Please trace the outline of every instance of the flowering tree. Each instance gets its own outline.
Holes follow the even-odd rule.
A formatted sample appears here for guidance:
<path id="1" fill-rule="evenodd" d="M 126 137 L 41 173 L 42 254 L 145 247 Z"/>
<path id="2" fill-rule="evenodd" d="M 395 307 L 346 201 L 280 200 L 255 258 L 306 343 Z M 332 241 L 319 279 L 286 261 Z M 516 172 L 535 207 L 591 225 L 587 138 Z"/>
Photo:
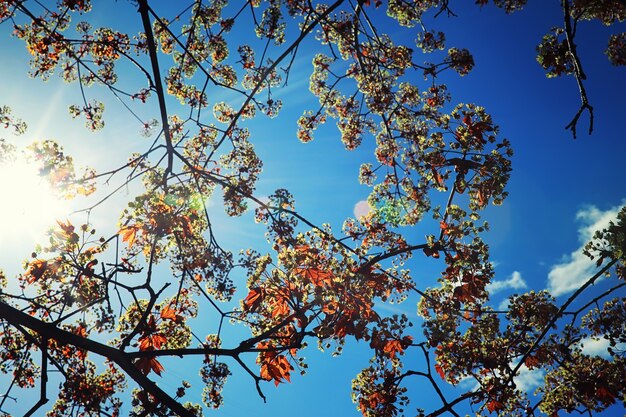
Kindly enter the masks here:
<path id="1" fill-rule="evenodd" d="M 37 248 L 19 276 L 19 290 L 10 291 L 7 277 L 0 275 L 0 370 L 12 380 L 0 398 L 0 411 L 11 412 L 6 401 L 17 388 L 39 388 L 40 398 L 26 414 L 32 415 L 54 397 L 49 416 L 116 416 L 125 411 L 135 416 L 196 416 L 223 403 L 221 391 L 233 371 L 247 374 L 262 398 L 265 382 L 280 385 L 308 366 L 300 353 L 309 341 L 339 353 L 349 338 L 370 346 L 373 359 L 353 380 L 353 401 L 365 417 L 402 415 L 411 397 L 406 381 L 421 378 L 440 400 L 440 407 L 424 409 L 414 401 L 418 415 L 455 415 L 470 403 L 482 414 L 529 415 L 600 411 L 625 398 L 626 358 L 618 346 L 625 342 L 626 302 L 614 294 L 626 285 L 626 209 L 585 248 L 599 269 L 561 305 L 546 291 L 511 296 L 507 311 L 492 310 L 486 288 L 495 274 L 482 235 L 486 228 L 480 213 L 490 203 L 498 205 L 506 198 L 512 149 L 486 110 L 475 104 L 456 104 L 438 75 L 449 69 L 465 76 L 475 64 L 469 50 L 447 47 L 444 34 L 426 26 L 424 16 L 454 14 L 447 0 L 415 1 L 394 0 L 317 2 L 300 0 L 192 1 L 159 10 L 147 0 L 137 0 L 137 30 L 94 27 L 88 23 L 92 7 L 112 7 L 83 0 L 49 2 L 1 0 L 0 18 L 25 44 L 31 55 L 32 76 L 44 79 L 57 75 L 79 87 L 83 100 L 69 109 L 92 130 L 102 129 L 106 120 L 103 103 L 89 96 L 93 85 L 105 88 L 140 121 L 144 134 L 155 139 L 143 152 L 128 156 L 108 171 L 78 170 L 59 144 L 49 141 L 34 143 L 28 151 L 42 173 L 62 196 L 89 195 L 113 176 L 142 183 L 141 189 L 121 212 L 115 234 L 100 238 L 91 225 L 58 221 L 45 247 Z M 315 224 L 298 210 L 291 192 L 281 188 L 265 199 L 254 193 L 263 164 L 255 151 L 246 119 L 277 116 L 283 104 L 274 93 L 293 76 L 292 62 L 303 47 L 315 49 L 308 89 L 320 100 L 317 108 L 305 109 L 293 133 L 303 142 L 312 141 L 316 128 L 334 118 L 346 150 L 355 150 L 365 141 L 375 141 L 373 158 L 361 165 L 359 180 L 371 187 L 369 214 L 345 220 L 342 230 Z M 626 19 L 626 2 L 606 0 L 562 0 L 563 21 L 538 46 L 538 60 L 549 76 L 572 75 L 578 84 L 582 103 L 567 126 L 575 136 L 583 114 L 589 114 L 588 130 L 593 130 L 593 108 L 585 89 L 585 71 L 576 49 L 576 26 L 590 19 L 609 24 Z M 242 248 L 238 255 L 223 248 L 205 201 L 213 193 L 221 194 L 225 212 L 234 217 L 254 208 L 256 221 L 266 225 L 268 248 Z M 165 360 L 186 362 L 191 357 L 203 357 L 197 382 L 181 381 L 176 392 L 167 392 L 158 384 Z M 403 265 L 419 261 L 443 264 L 437 287 L 425 289 Z M 530 397 L 514 383 L 521 366 L 547 371 L 538 399 Z M 379 306 L 417 296 L 421 330 L 406 315 L 388 315 Z M 590 335 L 607 337 L 612 348 L 608 359 L 584 354 L 576 342 Z M 611 36 L 606 54 L 614 65 L 626 65 L 626 33 Z M 585 299 L 585 290 L 604 274 L 610 276 L 611 287 L 597 298 Z M 409 28 L 405 37 L 386 34 L 375 22 L 384 11 L 397 23 L 393 33 Z M 7 107 L 0 108 L 0 122 L 19 133 L 26 127 Z M 440 387 L 470 378 L 475 385 L 450 399 Z M 513 12 L 524 7 L 524 0 L 494 0 L 495 6 Z M 417 240 L 414 226 L 433 216 L 435 227 Z M 146 105 L 158 109 L 156 120 L 143 120 L 133 110 Z M 247 329 L 238 341 L 223 334 L 227 322 Z M 198 311 L 213 317 L 216 331 L 205 335 Z M 19 151 L 3 141 L 0 158 L 9 160 Z M 203 385 L 202 399 L 185 395 L 192 383 Z M 239 27 L 253 27 L 257 40 L 236 33 Z M 224 90 L 236 99 L 217 102 L 211 97 Z M 57 391 L 48 380 L 53 370 L 62 380 Z M 423 356 L 422 366 L 406 359 L 411 351 Z M 408 46 L 407 36 L 416 36 L 419 53 Z M 162 264 L 170 267 L 168 275 L 154 273 Z M 438 63 L 422 63 L 426 53 Z M 124 77 L 137 82 L 130 91 Z M 491 7 L 486 0 L 476 0 L 478 6 Z M 123 408 L 123 399 L 131 397 L 133 403 Z M 233 277 L 247 276 L 246 284 Z M 173 113 L 182 106 L 186 115 Z M 571 307 L 584 298 L 583 307 Z"/>

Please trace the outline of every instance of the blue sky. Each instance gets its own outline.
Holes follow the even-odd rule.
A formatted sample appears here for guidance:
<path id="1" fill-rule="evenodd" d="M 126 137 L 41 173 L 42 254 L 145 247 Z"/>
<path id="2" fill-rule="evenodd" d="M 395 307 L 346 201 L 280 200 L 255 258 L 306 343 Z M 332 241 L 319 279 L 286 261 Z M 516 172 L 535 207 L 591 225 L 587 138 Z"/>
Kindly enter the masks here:
<path id="1" fill-rule="evenodd" d="M 574 78 L 547 79 L 535 59 L 535 46 L 545 32 L 562 21 L 557 2 L 531 2 L 523 12 L 508 16 L 495 7 L 451 6 L 459 16 L 428 21 L 427 25 L 446 32 L 447 45 L 471 49 L 477 66 L 464 78 L 451 73 L 441 75 L 456 102 L 473 102 L 486 107 L 502 130 L 499 136 L 509 138 L 514 149 L 513 170 L 508 189 L 510 195 L 502 207 L 491 207 L 484 213 L 492 228 L 485 238 L 492 250 L 491 257 L 496 265 L 497 279 L 492 288 L 494 307 L 514 292 L 549 288 L 563 301 L 578 281 L 592 271 L 579 252 L 591 233 L 614 217 L 619 206 L 626 203 L 626 171 L 623 127 L 626 104 L 626 69 L 611 67 L 603 53 L 608 35 L 619 30 L 584 21 L 577 36 L 582 62 L 588 77 L 585 85 L 595 112 L 594 134 L 587 136 L 587 116 L 581 117 L 576 141 L 564 128 L 580 106 Z M 264 197 L 277 188 L 288 188 L 295 196 L 297 209 L 316 224 L 329 223 L 338 231 L 345 217 L 353 216 L 355 205 L 366 198 L 370 189 L 357 183 L 358 165 L 365 159 L 371 159 L 372 140 L 351 154 L 344 150 L 333 122 L 319 130 L 313 143 L 302 144 L 295 138 L 296 121 L 304 108 L 315 109 L 317 102 L 307 90 L 312 51 L 309 43 L 296 58 L 288 87 L 275 93 L 286 105 L 278 119 L 251 121 L 252 141 L 265 164 L 257 194 Z M 103 169 L 112 167 L 112 160 L 149 146 L 150 140 L 140 136 L 135 122 L 108 97 L 105 129 L 96 135 L 84 129 L 82 121 L 70 119 L 66 107 L 79 99 L 78 85 L 67 86 L 55 77 L 46 83 L 28 78 L 27 52 L 17 39 L 6 40 L 12 28 L 0 25 L 4 62 L 0 70 L 0 105 L 11 105 L 15 114 L 30 124 L 27 135 L 15 138 L 2 131 L 0 135 L 22 146 L 32 139 L 57 138 L 77 161 Z M 368 363 L 368 349 L 350 342 L 343 355 L 337 358 L 316 351 L 313 345 L 304 353 L 310 364 L 308 374 L 276 388 L 271 383 L 264 387 L 269 402 L 264 405 L 255 390 L 253 381 L 233 364 L 233 374 L 225 388 L 225 406 L 220 410 L 206 415 L 234 416 L 254 413 L 258 417 L 298 414 L 304 417 L 323 414 L 341 416 L 360 415 L 350 400 L 350 380 Z M 225 246 L 236 252 L 246 244 L 264 248 L 263 227 L 252 223 L 250 214 L 237 221 L 224 216 L 218 199 L 213 199 L 210 208 Z M 21 263 L 32 251 L 32 239 L 4 235 L 0 240 L 0 267 L 12 275 L 20 271 Z M 120 204 L 132 194 L 133 186 L 108 202 L 89 219 L 101 233 L 114 233 Z M 425 286 L 433 283 L 441 267 L 418 256 L 410 266 Z M 166 373 L 158 383 L 173 390 L 178 386 L 175 377 L 194 378 L 194 366 L 166 365 Z M 98 19 L 128 26 L 137 17 L 128 4 L 116 3 L 129 13 L 99 14 Z M 413 391 L 411 406 L 439 406 Z M 415 299 L 409 301 L 393 307 L 415 317 Z M 417 227 L 409 232 L 418 243 L 429 232 Z M 156 114 L 155 102 L 138 111 L 147 116 Z M 586 348 L 605 355 L 602 345 L 589 341 Z M 538 374 L 522 376 L 530 389 L 537 380 Z M 82 208 L 91 202 L 79 199 L 70 209 Z M 84 221 L 84 214 L 66 215 L 76 223 Z M 116 178 L 108 190 L 124 179 Z M 601 281 L 593 291 L 600 291 L 604 285 Z M 246 277 L 240 277 L 240 284 L 243 288 Z"/>

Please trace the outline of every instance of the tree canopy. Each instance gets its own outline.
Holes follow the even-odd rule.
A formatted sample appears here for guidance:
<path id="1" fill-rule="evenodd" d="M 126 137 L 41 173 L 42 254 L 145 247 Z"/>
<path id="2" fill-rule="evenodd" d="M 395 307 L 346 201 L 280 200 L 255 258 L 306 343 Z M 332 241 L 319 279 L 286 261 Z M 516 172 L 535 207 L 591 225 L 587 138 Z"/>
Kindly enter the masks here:
<path id="1" fill-rule="evenodd" d="M 297 0 L 199 0 L 178 2 L 59 0 L 0 0 L 0 23 L 28 50 L 31 77 L 54 83 L 61 79 L 75 101 L 69 108 L 68 126 L 106 137 L 111 127 L 120 136 L 110 155 L 98 159 L 98 167 L 80 167 L 63 141 L 40 138 L 29 144 L 7 139 L 0 140 L 0 165 L 25 159 L 59 198 L 78 201 L 77 213 L 57 218 L 43 243 L 33 247 L 17 276 L 0 273 L 0 412 L 70 416 L 194 416 L 218 414 L 231 379 L 245 380 L 264 401 L 268 389 L 288 383 L 307 384 L 306 369 L 324 362 L 305 358 L 315 346 L 342 361 L 354 349 L 368 352 L 352 382 L 352 400 L 363 417 L 464 415 L 553 416 L 576 412 L 587 416 L 626 405 L 626 206 L 605 219 L 584 248 L 587 277 L 565 290 L 536 289 L 511 296 L 497 308 L 490 296 L 497 287 L 494 262 L 490 258 L 488 214 L 507 199 L 514 147 L 485 107 L 455 100 L 455 92 L 476 66 L 470 49 L 448 43 L 439 26 L 470 8 L 501 8 L 503 21 L 526 7 L 526 0 L 478 0 L 467 6 L 444 0 L 340 0 L 324 2 Z M 259 184 L 273 163 L 258 150 L 288 160 L 292 147 L 279 143 L 270 148 L 257 139 L 260 129 L 271 129 L 295 143 L 335 138 L 360 167 L 354 176 L 370 193 L 360 210 L 336 226 L 299 207 L 294 194 L 279 184 L 271 193 L 259 193 Z M 536 47 L 536 61 L 549 78 L 567 78 L 578 102 L 563 101 L 567 120 L 553 119 L 569 136 L 559 147 L 573 146 L 599 127 L 596 99 L 587 92 L 591 63 L 579 46 L 582 35 L 603 26 L 618 26 L 626 17 L 625 0 L 561 0 L 541 5 L 559 17 Z M 33 115 L 13 112 L 11 103 L 0 103 L 0 122 L 14 139 L 25 133 Z M 626 66 L 626 33 L 608 34 L 604 53 L 612 66 Z M 224 213 L 241 224 L 260 224 L 254 237 L 234 239 L 223 225 Z M 522 372 L 542 371 L 536 392 L 528 392 L 518 381 Z M 553 170 L 578 170 L 585 162 L 553 157 Z M 604 340 L 608 346 L 604 355 L 589 354 L 581 341 Z M 186 380 L 167 371 L 192 367 L 196 379 Z M 621 178 L 603 178 L 604 185 L 624 191 Z M 280 114 L 295 109 L 300 116 L 287 125 Z"/>

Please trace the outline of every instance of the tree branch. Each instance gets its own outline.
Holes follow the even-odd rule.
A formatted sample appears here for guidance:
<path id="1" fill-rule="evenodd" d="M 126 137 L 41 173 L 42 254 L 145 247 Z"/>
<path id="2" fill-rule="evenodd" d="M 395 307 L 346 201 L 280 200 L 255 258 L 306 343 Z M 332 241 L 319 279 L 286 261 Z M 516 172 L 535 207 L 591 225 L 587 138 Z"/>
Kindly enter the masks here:
<path id="1" fill-rule="evenodd" d="M 514 377 L 525 362 L 526 358 L 536 349 L 539 344 L 555 324 L 559 318 L 563 316 L 567 308 L 585 289 L 594 284 L 596 280 L 611 268 L 617 261 L 615 258 L 590 278 L 570 296 L 557 312 L 545 326 L 542 332 L 535 340 L 531 346 L 526 351 L 512 371 L 509 379 L 509 383 L 512 382 Z"/>
<path id="2" fill-rule="evenodd" d="M 15 326 L 22 326 L 35 332 L 45 339 L 51 339 L 80 348 L 104 357 L 115 363 L 132 379 L 142 388 L 180 417 L 196 417 L 194 413 L 185 408 L 135 367 L 127 355 L 117 349 L 58 328 L 52 324 L 44 322 L 5 303 L 0 301 L 0 318 Z"/>
<path id="3" fill-rule="evenodd" d="M 149 54 L 152 68 L 154 83 L 158 98 L 161 122 L 166 143 L 167 157 L 167 168 L 164 174 L 164 181 L 166 181 L 167 175 L 172 172 L 173 166 L 173 147 L 171 133 L 169 128 L 167 108 L 165 101 L 165 97 L 161 77 L 161 72 L 159 66 L 156 45 L 149 16 L 149 9 L 147 0 L 138 0 L 139 7 L 138 11 L 140 13 L 147 41 Z"/>
<path id="4" fill-rule="evenodd" d="M 576 137 L 576 129 L 578 121 L 583 112 L 587 109 L 590 118 L 588 134 L 590 135 L 593 130 L 594 115 L 593 108 L 589 103 L 586 90 L 582 81 L 586 79 L 586 75 L 584 72 L 576 50 L 576 45 L 574 42 L 574 32 L 572 28 L 571 21 L 569 0 L 562 0 L 562 6 L 564 17 L 565 32 L 569 55 L 573 61 L 574 73 L 577 83 L 581 100 L 581 106 L 569 124 L 565 126 L 565 129 L 571 130 L 575 140 Z"/>
<path id="5" fill-rule="evenodd" d="M 30 409 L 24 414 L 24 417 L 29 417 L 35 413 L 40 407 L 44 405 L 49 401 L 46 394 L 48 378 L 48 356 L 47 352 L 48 338 L 44 337 L 40 346 L 42 359 L 40 385 L 40 397 L 37 403 Z"/>

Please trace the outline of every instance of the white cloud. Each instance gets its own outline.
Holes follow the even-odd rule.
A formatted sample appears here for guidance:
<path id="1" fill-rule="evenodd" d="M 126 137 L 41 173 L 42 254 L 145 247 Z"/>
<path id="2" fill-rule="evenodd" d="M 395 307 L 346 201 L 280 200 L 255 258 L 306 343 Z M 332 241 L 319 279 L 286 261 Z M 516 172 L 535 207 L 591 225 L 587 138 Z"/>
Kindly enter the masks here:
<path id="1" fill-rule="evenodd" d="M 522 365 L 518 371 L 518 375 L 514 378 L 516 386 L 522 391 L 530 392 L 542 384 L 544 379 L 545 373 L 542 369 L 530 369 L 525 366 L 527 365 Z"/>
<path id="2" fill-rule="evenodd" d="M 527 393 L 531 393 L 538 387 L 544 383 L 545 371 L 539 368 L 530 370 L 524 363 L 517 372 L 516 376 L 514 377 L 514 381 L 517 388 Z M 458 383 L 460 388 L 469 389 L 475 391 L 480 389 L 480 385 L 473 376 L 467 376 L 460 379 Z M 510 363 L 511 370 L 515 367 L 515 363 Z M 502 374 L 496 370 L 494 373 L 498 376 Z"/>
<path id="3" fill-rule="evenodd" d="M 596 231 L 608 227 L 609 221 L 615 221 L 620 208 L 621 207 L 615 207 L 603 212 L 594 206 L 590 206 L 588 209 L 579 211 L 576 216 L 576 220 L 581 220 L 587 224 L 580 228 L 579 229 L 579 240 L 584 245 L 591 239 Z"/>
<path id="4" fill-rule="evenodd" d="M 616 219 L 620 207 L 615 207 L 605 211 L 599 210 L 596 206 L 591 206 L 578 212 L 576 218 L 577 220 L 582 222 L 582 226 L 578 230 L 579 235 L 580 247 L 569 255 L 564 257 L 564 262 L 553 265 L 548 275 L 548 288 L 554 296 L 562 295 L 578 289 L 594 272 L 596 268 L 595 263 L 583 254 L 582 251 L 586 243 L 592 238 L 595 231 L 603 229 L 608 226 L 609 221 Z"/>
<path id="5" fill-rule="evenodd" d="M 493 281 L 485 287 L 489 292 L 492 295 L 503 290 L 510 289 L 522 289 L 527 288 L 527 284 L 521 276 L 520 272 L 514 271 L 508 279 L 504 280 L 498 280 Z"/>
<path id="6" fill-rule="evenodd" d="M 584 354 L 592 356 L 599 356 L 607 358 L 610 356 L 608 352 L 609 342 L 607 339 L 601 338 L 600 339 L 596 338 L 589 337 L 589 338 L 582 339 L 579 343 Z"/>
<path id="7" fill-rule="evenodd" d="M 369 204 L 366 200 L 362 200 L 358 202 L 355 205 L 353 210 L 355 218 L 358 219 L 361 217 L 366 216 L 370 213 L 371 209 L 370 205 Z"/>
<path id="8" fill-rule="evenodd" d="M 509 298 L 505 298 L 499 303 L 498 307 L 498 311 L 507 311 L 509 308 L 510 304 L 510 300 Z"/>

